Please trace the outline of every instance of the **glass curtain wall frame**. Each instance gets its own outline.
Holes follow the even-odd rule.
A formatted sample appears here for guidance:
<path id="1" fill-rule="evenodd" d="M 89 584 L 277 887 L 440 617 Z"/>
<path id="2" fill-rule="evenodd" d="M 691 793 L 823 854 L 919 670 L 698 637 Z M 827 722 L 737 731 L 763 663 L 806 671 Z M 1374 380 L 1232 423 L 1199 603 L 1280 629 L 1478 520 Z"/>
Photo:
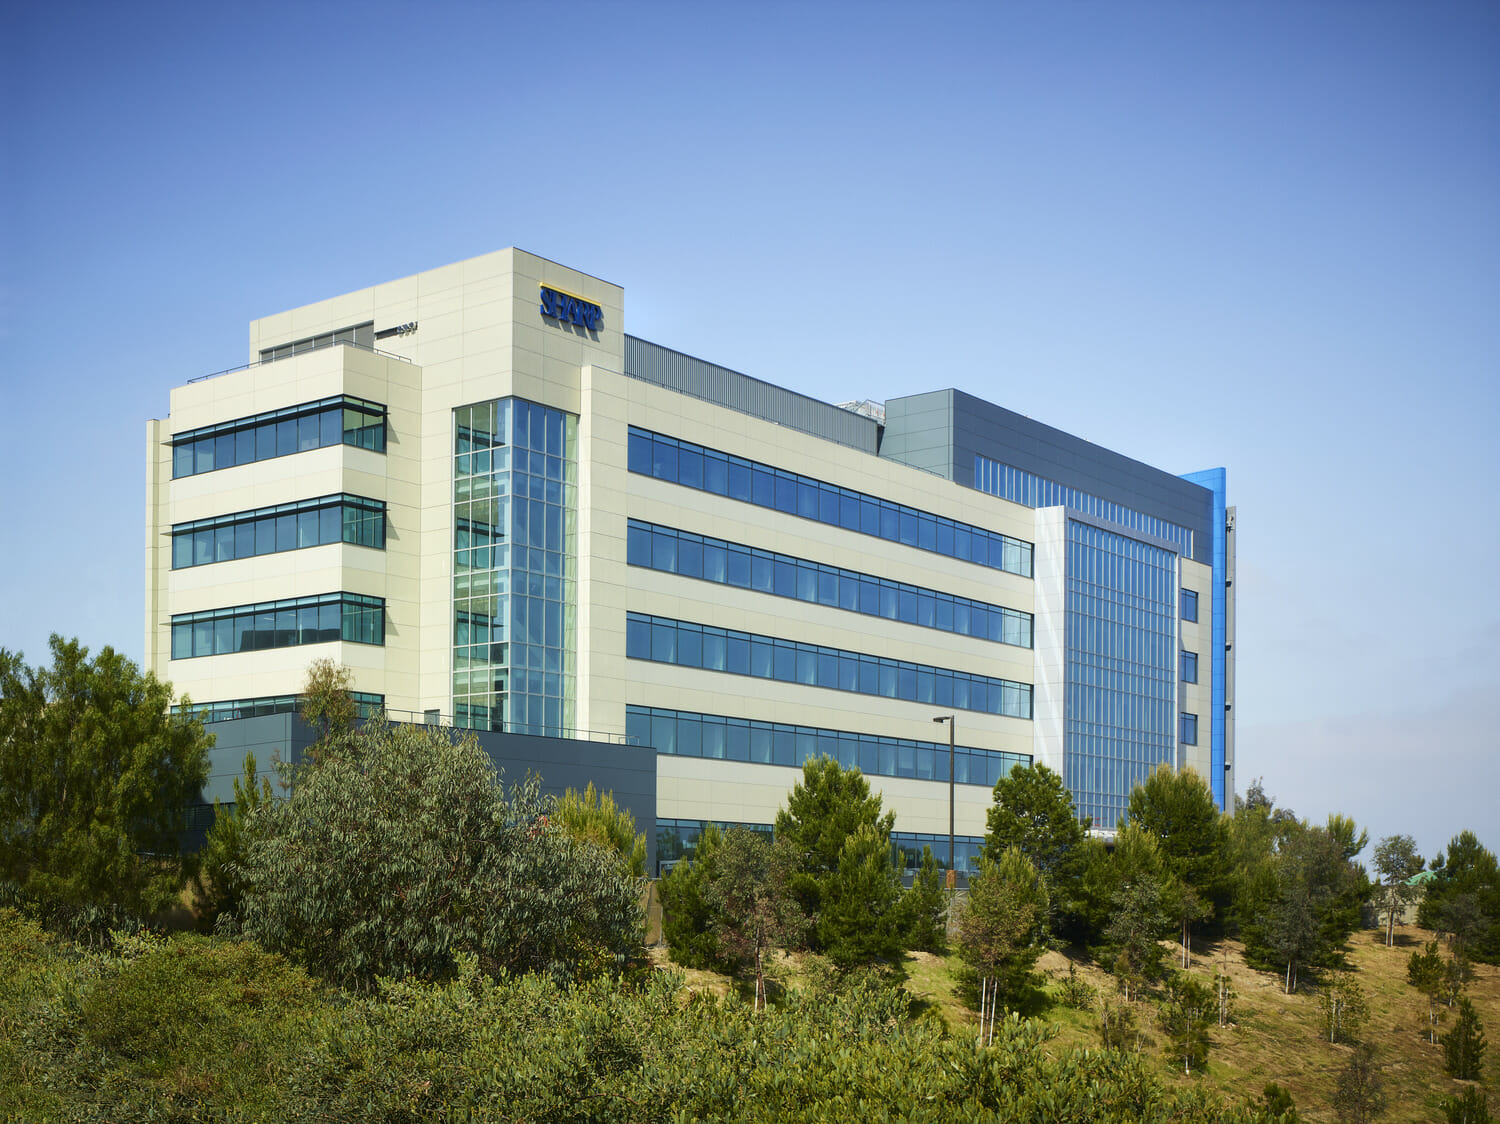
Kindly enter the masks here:
<path id="1" fill-rule="evenodd" d="M 1065 632 L 1066 646 L 1065 779 L 1080 817 L 1090 817 L 1095 827 L 1111 831 L 1125 815 L 1131 790 L 1163 763 L 1175 767 L 1177 751 L 1177 620 L 1178 558 L 1173 552 L 1071 518 L 1067 523 Z"/>
<path id="2" fill-rule="evenodd" d="M 459 727 L 565 737 L 576 730 L 576 638 L 577 418 L 516 397 L 467 405 L 454 410 L 452 703 L 455 722 Z"/>

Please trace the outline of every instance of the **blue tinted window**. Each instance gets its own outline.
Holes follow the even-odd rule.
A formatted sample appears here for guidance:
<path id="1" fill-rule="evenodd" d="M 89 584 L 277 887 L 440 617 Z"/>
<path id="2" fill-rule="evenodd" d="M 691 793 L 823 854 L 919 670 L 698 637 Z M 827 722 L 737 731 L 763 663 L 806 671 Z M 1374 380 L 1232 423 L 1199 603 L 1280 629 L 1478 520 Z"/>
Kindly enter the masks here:
<path id="1" fill-rule="evenodd" d="M 173 616 L 173 659 L 315 643 L 339 638 L 339 628 L 319 627 L 325 619 L 342 620 L 343 638 L 378 645 L 384 644 L 384 600 L 352 594 L 340 593 Z"/>
<path id="2" fill-rule="evenodd" d="M 1198 745 L 1198 719 L 1196 714 L 1184 713 L 1180 715 L 1180 741 L 1186 745 Z"/>
<path id="3" fill-rule="evenodd" d="M 871 775 L 902 776 L 936 780 L 948 779 L 948 744 L 911 741 L 855 732 L 804 727 L 630 705 L 627 709 L 626 730 L 635 744 L 651 745 L 660 753 L 691 753 L 768 763 L 775 759 L 785 764 L 826 756 Z M 954 748 L 955 782 L 990 787 L 1013 768 L 1030 766 L 1030 756 L 995 752 L 959 745 Z"/>
<path id="4" fill-rule="evenodd" d="M 798 509 L 797 490 L 797 482 L 791 477 L 783 475 L 778 475 L 775 484 L 775 506 L 777 510 L 789 514 L 796 514 Z M 682 483 L 691 485 L 685 479 Z"/>
<path id="5" fill-rule="evenodd" d="M 1196 653 L 1184 651 L 1181 654 L 1181 678 L 1188 683 L 1198 683 L 1198 658 Z"/>
<path id="6" fill-rule="evenodd" d="M 726 471 L 719 470 L 725 454 L 632 427 L 629 433 L 629 470 L 773 509 L 985 565 L 1032 576 L 1032 544 L 882 501 L 802 476 L 729 456 Z"/>
<path id="7" fill-rule="evenodd" d="M 647 620 L 633 616 L 627 617 L 627 657 L 637 659 L 651 659 L 651 627 Z"/>
<path id="8" fill-rule="evenodd" d="M 1028 719 L 1032 717 L 1032 686 L 888 659 L 761 636 L 749 636 L 673 620 L 632 613 L 627 615 L 627 651 L 632 657 L 691 667 L 701 666 L 705 650 L 718 659 L 719 637 L 723 637 L 727 672 L 873 695 L 895 697 Z M 649 623 L 651 634 L 649 653 L 631 636 Z"/>
<path id="9" fill-rule="evenodd" d="M 352 409 L 371 436 L 363 443 L 370 448 L 384 451 L 385 407 L 345 396 L 208 427 L 211 432 L 196 430 L 174 435 L 173 475 L 178 477 L 215 470 L 339 443 L 341 430 L 339 418 Z"/>
<path id="10" fill-rule="evenodd" d="M 728 494 L 730 498 L 748 503 L 751 498 L 751 472 L 749 463 L 739 458 L 731 458 L 729 462 L 728 477 Z"/>
<path id="11" fill-rule="evenodd" d="M 728 463 L 726 458 L 721 454 L 706 452 L 704 470 L 704 490 L 716 494 L 723 495 L 727 491 L 728 473 Z"/>
<path id="12" fill-rule="evenodd" d="M 683 485 L 701 490 L 703 486 L 704 475 L 702 450 L 691 446 L 680 448 L 678 452 L 679 480 Z"/>
<path id="13" fill-rule="evenodd" d="M 1185 589 L 1181 590 L 1181 600 L 1180 615 L 1184 621 L 1193 622 L 1198 621 L 1198 595 L 1195 591 Z"/>
<path id="14" fill-rule="evenodd" d="M 651 436 L 632 427 L 628 436 L 628 467 L 630 472 L 646 475 L 653 475 L 653 453 Z"/>

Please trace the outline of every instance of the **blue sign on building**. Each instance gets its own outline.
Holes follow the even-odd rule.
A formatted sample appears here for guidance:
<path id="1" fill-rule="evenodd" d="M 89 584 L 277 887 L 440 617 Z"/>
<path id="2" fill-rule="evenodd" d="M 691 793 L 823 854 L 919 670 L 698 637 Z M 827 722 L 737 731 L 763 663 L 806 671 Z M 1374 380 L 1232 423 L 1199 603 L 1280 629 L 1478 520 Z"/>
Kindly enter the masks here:
<path id="1" fill-rule="evenodd" d="M 568 322 L 594 330 L 598 329 L 602 321 L 602 311 L 599 305 L 541 286 L 540 293 L 541 300 L 540 309 L 542 315 L 563 322 Z"/>

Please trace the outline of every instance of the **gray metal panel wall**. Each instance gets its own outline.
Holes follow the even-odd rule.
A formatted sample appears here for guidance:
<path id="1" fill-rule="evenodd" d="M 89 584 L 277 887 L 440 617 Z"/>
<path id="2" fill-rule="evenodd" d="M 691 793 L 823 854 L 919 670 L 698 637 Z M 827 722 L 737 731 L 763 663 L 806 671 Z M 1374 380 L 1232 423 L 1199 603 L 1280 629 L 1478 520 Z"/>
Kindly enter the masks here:
<path id="1" fill-rule="evenodd" d="M 932 472 L 968 486 L 973 484 L 972 463 L 966 478 L 956 474 L 953 447 L 954 424 L 952 391 L 941 391 L 890 400 L 886 403 L 886 420 L 879 455 Z"/>
<path id="2" fill-rule="evenodd" d="M 616 803 L 633 814 L 637 832 L 645 832 L 647 843 L 647 871 L 655 870 L 656 832 L 656 752 L 653 747 L 478 731 L 478 742 L 505 777 L 506 784 L 523 780 L 528 771 L 539 775 L 543 792 L 559 796 L 569 787 L 582 793 L 591 781 L 600 794 L 612 792 Z"/>
<path id="3" fill-rule="evenodd" d="M 559 797 L 568 787 L 582 792 L 591 781 L 600 793 L 612 792 L 616 803 L 634 815 L 637 831 L 646 833 L 649 871 L 655 869 L 656 753 L 652 747 L 479 731 L 476 738 L 507 783 L 522 781 L 529 771 L 540 776 L 542 792 Z M 207 726 L 217 739 L 209 754 L 209 780 L 201 797 L 210 814 L 214 799 L 231 806 L 234 802 L 233 781 L 242 775 L 245 752 L 254 751 L 261 775 L 271 774 L 274 760 L 300 764 L 317 736 L 295 713 L 215 722 Z M 184 838 L 184 847 L 200 847 L 213 816 L 190 808 L 190 827 Z"/>
<path id="4" fill-rule="evenodd" d="M 627 335 L 625 339 L 625 374 L 697 398 L 830 441 L 873 454 L 878 450 L 878 426 L 873 419 L 640 339 Z"/>
<path id="5" fill-rule="evenodd" d="M 1212 492 L 1196 484 L 958 390 L 945 390 L 888 401 L 881 454 L 943 474 L 961 485 L 974 487 L 974 457 L 976 453 L 1062 484 L 1194 530 L 1194 560 L 1206 563 L 1212 561 Z"/>

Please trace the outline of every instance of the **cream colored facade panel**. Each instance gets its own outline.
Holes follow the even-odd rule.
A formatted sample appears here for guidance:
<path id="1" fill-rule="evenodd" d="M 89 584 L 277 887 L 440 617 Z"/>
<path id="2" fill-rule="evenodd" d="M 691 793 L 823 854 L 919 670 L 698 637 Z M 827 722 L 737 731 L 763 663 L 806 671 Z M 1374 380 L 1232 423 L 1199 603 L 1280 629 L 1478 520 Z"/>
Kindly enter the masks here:
<path id="1" fill-rule="evenodd" d="M 774 824 L 778 812 L 785 809 L 790 794 L 803 777 L 802 768 L 670 755 L 658 756 L 658 816 L 663 819 L 710 819 L 727 823 Z M 867 778 L 872 794 L 880 796 L 883 810 L 896 812 L 897 831 L 946 836 L 950 828 L 948 785 L 910 779 L 873 776 Z M 983 836 L 993 794 L 984 786 L 955 785 L 952 824 L 955 836 Z M 946 860 L 945 844 L 940 840 L 931 846 L 941 862 Z"/>

